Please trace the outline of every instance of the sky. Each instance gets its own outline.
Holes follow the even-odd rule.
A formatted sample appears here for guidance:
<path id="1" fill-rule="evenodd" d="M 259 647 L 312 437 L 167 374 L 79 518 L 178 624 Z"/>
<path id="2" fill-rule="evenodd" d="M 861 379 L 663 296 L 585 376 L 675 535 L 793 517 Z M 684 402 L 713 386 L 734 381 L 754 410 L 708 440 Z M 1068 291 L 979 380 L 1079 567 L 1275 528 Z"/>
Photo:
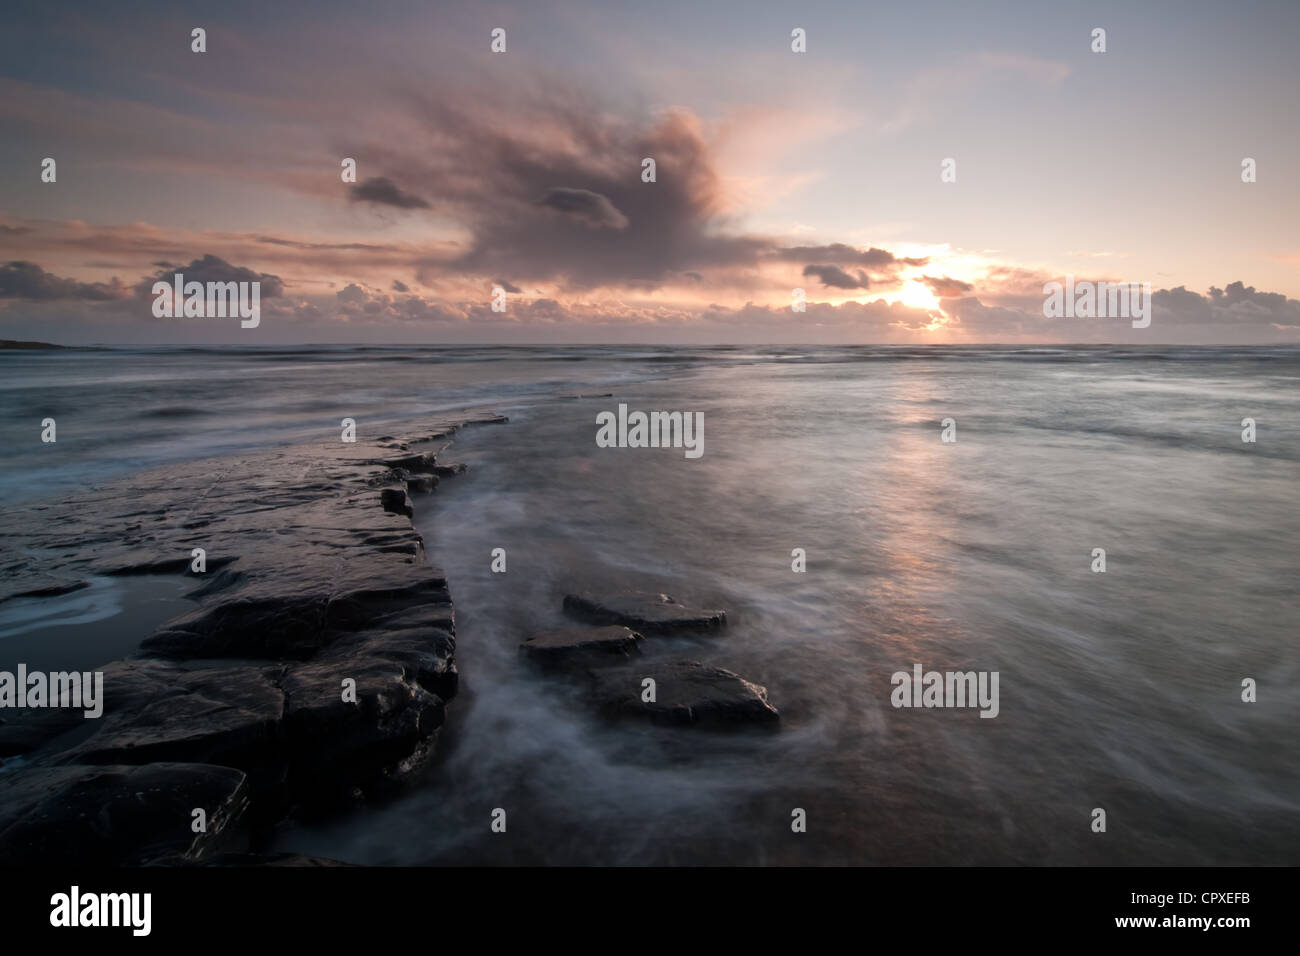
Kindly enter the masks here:
<path id="1" fill-rule="evenodd" d="M 6 1 L 0 19 L 0 337 L 65 343 L 532 343 L 1294 343 L 1300 340 L 1300 143 L 1293 97 L 1300 86 L 1300 2 L 1007 3 L 623 2 L 83 3 Z M 155 317 L 153 283 L 181 272 L 190 281 L 259 281 L 262 319 L 255 329 L 225 317 Z M 1044 285 L 1070 276 L 1077 282 L 1151 283 L 1153 310 L 1146 328 L 1112 317 L 1046 317 Z M 205 30 L 206 52 L 193 52 L 193 28 Z M 343 181 L 343 160 L 356 160 L 355 182 Z M 806 52 L 793 51 L 793 30 L 804 30 Z M 505 31 L 505 52 L 491 50 L 496 28 Z M 643 181 L 644 159 L 655 159 L 654 182 Z"/>

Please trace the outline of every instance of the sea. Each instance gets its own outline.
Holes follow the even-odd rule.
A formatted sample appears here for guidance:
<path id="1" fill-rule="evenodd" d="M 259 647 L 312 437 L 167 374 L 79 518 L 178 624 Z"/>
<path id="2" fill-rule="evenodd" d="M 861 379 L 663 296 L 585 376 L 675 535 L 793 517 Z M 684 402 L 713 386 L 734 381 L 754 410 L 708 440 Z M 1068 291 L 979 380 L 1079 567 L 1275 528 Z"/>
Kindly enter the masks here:
<path id="1" fill-rule="evenodd" d="M 0 501 L 5 508 L 72 499 L 96 484 L 169 461 L 231 455 L 337 433 L 349 417 L 362 437 L 466 407 L 495 409 L 510 423 L 465 429 L 441 456 L 469 468 L 413 502 L 430 561 L 445 570 L 456 607 L 461 694 L 451 702 L 435 757 L 400 796 L 321 823 L 284 824 L 272 848 L 365 864 L 688 865 L 1294 864 L 1300 860 L 1300 349 L 1293 347 L 325 347 L 115 348 L 0 352 Z M 537 629 L 565 626 L 564 595 L 627 588 L 665 593 L 686 604 L 727 610 L 727 627 L 713 634 L 648 637 L 630 667 L 682 659 L 727 669 L 764 688 L 782 717 L 777 729 L 610 723 L 575 682 L 526 666 L 518 645 Z M 0 654 L 90 668 L 124 655 L 154 627 L 188 607 L 183 582 L 104 579 L 81 593 L 0 603 Z M 702 454 L 690 458 L 681 447 L 599 447 L 597 417 L 619 408 L 703 415 Z M 896 675 L 923 671 L 998 674 L 996 717 L 970 706 L 898 707 Z M 55 419 L 56 442 L 42 442 L 45 419 Z"/>

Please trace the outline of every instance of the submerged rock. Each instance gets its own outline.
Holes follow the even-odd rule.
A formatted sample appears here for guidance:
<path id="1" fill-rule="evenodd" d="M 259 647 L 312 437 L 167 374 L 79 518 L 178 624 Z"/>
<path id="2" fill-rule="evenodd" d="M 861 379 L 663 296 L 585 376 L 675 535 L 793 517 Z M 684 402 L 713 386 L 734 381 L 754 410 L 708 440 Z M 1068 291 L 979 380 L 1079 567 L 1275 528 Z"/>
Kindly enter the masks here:
<path id="1" fill-rule="evenodd" d="M 643 632 L 656 633 L 684 630 L 713 630 L 725 625 L 726 615 L 724 611 L 693 608 L 678 603 L 667 594 L 648 592 L 626 591 L 611 595 L 598 597 L 588 594 L 568 594 L 564 599 L 564 609 L 571 614 L 594 623 L 623 625 Z"/>
<path id="2" fill-rule="evenodd" d="M 768 701 L 766 688 L 748 681 L 733 672 L 692 661 L 676 662 L 601 669 L 593 673 L 596 700 L 602 709 L 613 716 L 642 717 L 661 724 L 746 723 L 770 725 L 779 720 L 779 712 Z M 646 701 L 646 677 L 654 680 L 654 701 Z"/>
<path id="3" fill-rule="evenodd" d="M 520 645 L 521 653 L 526 657 L 543 664 L 548 665 L 594 660 L 608 660 L 611 656 L 624 658 L 638 652 L 638 643 L 643 639 L 641 635 L 623 626 L 604 626 L 600 627 L 576 627 L 537 631 Z"/>

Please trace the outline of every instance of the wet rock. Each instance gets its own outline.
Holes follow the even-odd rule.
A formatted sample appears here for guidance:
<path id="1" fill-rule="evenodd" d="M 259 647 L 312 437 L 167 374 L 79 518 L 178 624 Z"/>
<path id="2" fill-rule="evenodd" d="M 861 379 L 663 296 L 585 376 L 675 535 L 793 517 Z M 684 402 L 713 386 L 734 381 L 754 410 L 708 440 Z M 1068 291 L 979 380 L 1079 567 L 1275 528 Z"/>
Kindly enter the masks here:
<path id="1" fill-rule="evenodd" d="M 0 867 L 78 865 L 94 867 L 197 860 L 215 850 L 240 848 L 239 824 L 249 805 L 244 773 L 233 768 L 192 763 L 155 763 L 144 766 L 70 766 L 35 768 L 0 775 Z M 195 834 L 192 829 L 194 808 L 205 809 L 207 832 Z"/>
<path id="2" fill-rule="evenodd" d="M 361 551 L 351 556 L 331 548 L 317 549 L 303 541 L 295 564 L 275 572 L 246 577 L 212 602 L 172 622 L 142 643 L 142 649 L 151 655 L 175 659 L 226 658 L 307 659 L 337 639 L 341 633 L 356 629 L 375 617 L 426 604 L 445 605 L 451 603 L 444 575 L 437 568 L 395 561 L 385 550 Z"/>
<path id="3" fill-rule="evenodd" d="M 448 631 L 421 627 L 402 628 L 392 627 L 378 628 L 374 630 L 355 633 L 333 645 L 329 652 L 316 660 L 341 669 L 352 666 L 351 662 L 367 656 L 375 662 L 383 662 L 402 674 L 405 681 L 419 686 L 445 700 L 449 700 L 456 695 L 458 688 L 458 673 L 454 659 L 455 639 Z"/>
<path id="4" fill-rule="evenodd" d="M 767 701 L 767 688 L 752 683 L 730 671 L 691 661 L 606 668 L 593 672 L 596 701 L 604 711 L 614 716 L 638 717 L 648 719 L 655 723 L 677 725 L 706 723 L 771 725 L 779 720 L 779 712 Z M 651 703 L 643 700 L 645 677 L 655 680 L 655 700 Z"/>
<path id="5" fill-rule="evenodd" d="M 289 852 L 270 854 L 242 853 L 225 853 L 203 858 L 201 865 L 208 867 L 259 867 L 278 868 L 282 867 L 303 868 L 327 868 L 350 867 L 355 865 L 331 859 Z"/>
<path id="6" fill-rule="evenodd" d="M 626 658 L 638 652 L 638 643 L 643 639 L 641 635 L 624 626 L 605 626 L 601 627 L 576 627 L 538 631 L 520 645 L 521 654 L 534 661 L 549 666 L 569 663 L 606 660 L 612 658 Z"/>
<path id="7" fill-rule="evenodd" d="M 403 664 L 362 647 L 334 649 L 320 660 L 292 667 L 281 683 L 286 696 L 285 726 L 290 742 L 288 757 L 292 799 L 305 806 L 330 808 L 350 803 L 356 790 L 367 796 L 383 792 L 421 760 L 421 747 L 443 724 L 445 713 L 444 699 L 424 689 Z M 345 681 L 355 681 L 355 702 L 344 698 Z"/>
<path id="8" fill-rule="evenodd" d="M 406 486 L 408 493 L 427 493 L 433 491 L 439 481 L 437 475 L 423 475 L 406 479 Z"/>
<path id="9" fill-rule="evenodd" d="M 564 600 L 564 609 L 572 615 L 597 624 L 619 624 L 646 633 L 659 633 L 683 630 L 712 630 L 724 626 L 726 616 L 724 611 L 693 608 L 678 603 L 667 594 L 647 592 L 627 591 L 607 596 L 596 596 L 588 594 L 568 594 Z"/>
<path id="10" fill-rule="evenodd" d="M 436 475 L 443 477 L 455 476 L 463 473 L 467 470 L 467 466 L 462 463 L 451 463 L 446 465 L 440 464 L 435 466 L 434 471 Z"/>
<path id="11" fill-rule="evenodd" d="M 82 721 L 82 729 L 94 731 L 88 738 L 59 754 L 58 761 L 82 764 L 138 764 L 160 761 L 207 763 L 236 767 L 250 773 L 276 761 L 279 748 L 279 725 L 284 712 L 284 695 L 276 685 L 280 670 L 279 666 L 195 667 L 162 661 L 132 660 L 107 665 L 103 669 L 104 711 L 100 718 Z"/>
<path id="12" fill-rule="evenodd" d="M 437 640 L 440 631 L 450 635 L 455 635 L 455 621 L 454 608 L 449 599 L 441 603 L 427 601 L 399 610 L 369 618 L 368 629 L 376 631 L 394 631 L 412 629 L 426 631 L 429 640 Z"/>
<path id="13" fill-rule="evenodd" d="M 67 708 L 31 710 L 0 720 L 0 859 L 24 860 L 40 840 L 15 827 L 14 807 L 35 807 L 35 792 L 66 795 L 43 812 L 51 827 L 96 828 L 87 854 L 70 839 L 62 859 L 141 860 L 192 851 L 189 810 L 206 804 L 188 794 L 201 784 L 238 782 L 242 827 L 258 833 L 292 804 L 327 804 L 341 796 L 373 793 L 402 778 L 426 756 L 457 687 L 453 608 L 443 572 L 428 566 L 406 494 L 390 473 L 376 474 L 391 453 L 375 443 L 330 440 L 239 457 L 173 464 L 122 479 L 58 503 L 0 511 L 0 597 L 51 592 L 93 576 L 161 572 L 196 577 L 195 608 L 145 639 L 140 658 L 95 668 L 104 671 L 104 716 L 95 721 Z M 149 815 L 164 817 L 168 808 L 149 797 L 139 822 L 114 803 L 96 818 L 87 792 L 115 801 L 109 787 L 147 777 L 157 767 L 159 788 L 171 787 L 186 807 L 180 833 L 159 844 L 146 832 Z M 197 546 L 207 551 L 207 573 L 189 573 L 190 551 Z M 356 680 L 357 704 L 342 701 L 342 679 Z M 427 453 L 398 462 L 432 469 L 434 455 Z M 451 435 L 462 423 L 437 422 L 432 434 Z M 136 837 L 147 852 L 126 853 Z"/>
<path id="14" fill-rule="evenodd" d="M 436 453 L 432 452 L 421 453 L 389 458 L 375 463 L 393 470 L 400 470 L 412 473 L 431 473 L 436 461 Z"/>
<path id="15" fill-rule="evenodd" d="M 381 490 L 381 501 L 383 509 L 390 513 L 403 514 L 409 518 L 414 516 L 414 508 L 408 503 L 406 490 L 391 488 Z"/>
<path id="16" fill-rule="evenodd" d="M 63 578 L 45 574 L 36 574 L 24 579 L 17 579 L 11 584 L 0 585 L 0 602 L 13 598 L 59 596 L 89 587 L 89 582 L 74 578 Z M 5 567 L 6 579 L 10 569 Z"/>

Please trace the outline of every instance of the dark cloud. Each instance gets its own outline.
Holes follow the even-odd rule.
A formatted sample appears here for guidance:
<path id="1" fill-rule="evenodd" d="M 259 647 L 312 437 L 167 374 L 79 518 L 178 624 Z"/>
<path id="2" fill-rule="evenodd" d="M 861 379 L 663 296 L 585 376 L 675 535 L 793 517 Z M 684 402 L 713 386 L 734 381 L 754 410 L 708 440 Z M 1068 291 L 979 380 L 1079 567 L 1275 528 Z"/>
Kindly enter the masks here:
<path id="1" fill-rule="evenodd" d="M 23 299 L 35 301 L 75 300 L 92 301 L 108 301 L 124 298 L 130 293 L 116 278 L 112 283 L 85 283 L 53 275 L 34 263 L 25 261 L 12 261 L 0 266 L 0 299 Z"/>
<path id="2" fill-rule="evenodd" d="M 518 294 L 522 293 L 522 289 L 505 279 L 498 278 L 492 281 L 494 285 L 499 286 L 507 292 L 513 294 Z"/>
<path id="3" fill-rule="evenodd" d="M 593 227 L 621 230 L 628 226 L 628 219 L 606 196 L 586 189 L 565 187 L 553 187 L 539 200 L 539 204 L 564 212 Z"/>
<path id="4" fill-rule="evenodd" d="M 399 280 L 393 280 L 392 285 L 392 289 L 397 292 L 402 293 L 409 292 L 409 288 L 406 284 Z"/>
<path id="5" fill-rule="evenodd" d="M 869 285 L 869 278 L 860 270 L 855 277 L 850 275 L 842 269 L 834 265 L 809 265 L 804 268 L 802 275 L 807 276 L 815 276 L 827 287 L 846 289 L 866 289 Z"/>
<path id="6" fill-rule="evenodd" d="M 687 110 L 672 110 L 656 116 L 619 116 L 590 95 L 552 83 L 517 92 L 502 104 L 486 108 L 474 91 L 410 91 L 393 101 L 412 115 L 402 135 L 338 143 L 342 155 L 370 154 L 397 183 L 437 183 L 427 197 L 431 211 L 469 236 L 464 245 L 432 253 L 416 262 L 416 277 L 427 286 L 449 279 L 507 275 L 520 284 L 549 284 L 560 292 L 578 293 L 603 286 L 650 291 L 704 273 L 721 282 L 778 263 L 838 266 L 850 278 L 860 268 L 867 276 L 850 287 L 888 287 L 902 268 L 926 265 L 927 258 L 899 257 L 884 249 L 843 244 L 792 246 L 769 236 L 736 233 L 714 154 L 698 119 Z M 641 161 L 648 156 L 656 161 L 657 181 L 641 181 Z"/>
<path id="7" fill-rule="evenodd" d="M 942 299 L 960 297 L 974 289 L 973 284 L 945 276 L 939 277 L 924 275 L 922 280 L 936 296 Z"/>
<path id="8" fill-rule="evenodd" d="M 611 285 L 653 288 L 684 272 L 719 267 L 753 267 L 775 244 L 767 238 L 729 235 L 725 230 L 721 187 L 710 151 L 695 117 L 684 111 L 669 112 L 656 120 L 609 119 L 609 112 L 577 92 L 546 87 L 517 96 L 507 111 L 487 110 L 467 97 L 414 94 L 420 135 L 404 137 L 401 143 L 361 144 L 356 149 L 383 150 L 385 166 L 401 181 L 438 183 L 437 194 L 430 197 L 434 211 L 465 229 L 471 237 L 461 254 L 427 258 L 417 276 L 425 283 L 466 274 L 484 277 L 509 274 L 518 283 L 553 282 L 573 291 Z M 644 184 L 639 176 L 643 157 L 656 159 L 658 181 Z"/>
<path id="9" fill-rule="evenodd" d="M 403 191 L 388 177 L 373 177 L 356 185 L 349 194 L 352 201 L 362 201 L 404 209 L 430 208 L 430 204 L 423 199 Z"/>
<path id="10" fill-rule="evenodd" d="M 785 247 L 775 251 L 774 256 L 780 260 L 806 263 L 827 262 L 840 265 L 857 265 L 873 269 L 886 270 L 901 266 L 920 266 L 928 263 L 928 258 L 899 258 L 886 250 L 873 247 L 865 250 L 841 243 L 834 243 L 829 245 Z"/>
<path id="11" fill-rule="evenodd" d="M 153 284 L 160 281 L 171 283 L 176 273 L 182 273 L 185 282 L 229 282 L 256 281 L 260 283 L 260 298 L 265 299 L 282 295 L 284 290 L 284 283 L 278 276 L 264 273 L 259 273 L 251 269 L 235 266 L 216 256 L 207 254 L 184 265 L 163 261 L 153 263 L 160 268 L 158 272 L 144 278 L 133 287 L 138 297 L 151 298 Z"/>

